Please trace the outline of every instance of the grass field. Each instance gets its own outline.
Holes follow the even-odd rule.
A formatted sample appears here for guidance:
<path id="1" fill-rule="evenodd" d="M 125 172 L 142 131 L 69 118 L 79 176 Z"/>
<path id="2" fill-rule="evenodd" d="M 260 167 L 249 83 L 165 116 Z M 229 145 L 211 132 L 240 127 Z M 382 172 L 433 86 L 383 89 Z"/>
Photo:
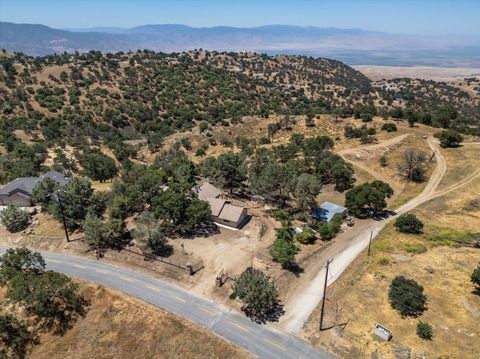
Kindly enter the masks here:
<path id="1" fill-rule="evenodd" d="M 101 286 L 83 284 L 81 290 L 90 303 L 90 307 L 85 317 L 81 319 L 63 336 L 57 336 L 50 334 L 41 334 L 39 338 L 39 344 L 35 346 L 27 358 L 44 359 L 81 359 L 85 358 L 96 359 L 120 358 L 250 358 L 248 354 L 217 337 L 208 331 L 169 313 L 157 309 L 119 293 L 108 290 Z"/>

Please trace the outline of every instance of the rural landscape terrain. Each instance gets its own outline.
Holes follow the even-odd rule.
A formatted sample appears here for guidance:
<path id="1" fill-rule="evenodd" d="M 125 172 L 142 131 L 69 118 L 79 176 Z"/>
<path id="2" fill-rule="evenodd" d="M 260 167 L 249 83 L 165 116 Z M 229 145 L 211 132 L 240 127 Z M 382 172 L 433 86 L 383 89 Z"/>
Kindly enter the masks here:
<path id="1" fill-rule="evenodd" d="M 0 337 L 0 358 L 359 358 L 388 359 L 479 358 L 480 343 L 480 69 L 473 36 L 461 44 L 439 37 L 426 38 L 359 30 L 275 25 L 249 28 L 156 25 L 55 30 L 46 26 L 0 22 Z"/>

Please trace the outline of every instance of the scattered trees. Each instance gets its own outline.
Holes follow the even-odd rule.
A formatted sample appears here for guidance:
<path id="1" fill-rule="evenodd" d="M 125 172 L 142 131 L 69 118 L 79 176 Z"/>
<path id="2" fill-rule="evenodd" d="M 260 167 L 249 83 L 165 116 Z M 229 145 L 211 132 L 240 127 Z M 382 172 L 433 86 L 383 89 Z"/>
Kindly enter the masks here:
<path id="1" fill-rule="evenodd" d="M 8 206 L 0 212 L 0 223 L 4 225 L 9 232 L 18 232 L 27 228 L 30 222 L 30 214 L 26 211 L 20 208 L 13 205 Z"/>
<path id="2" fill-rule="evenodd" d="M 277 291 L 274 284 L 262 271 L 249 267 L 244 271 L 236 281 L 233 288 L 234 295 L 239 297 L 244 304 L 243 309 L 247 315 L 261 320 L 272 312 L 278 304 Z"/>
<path id="3" fill-rule="evenodd" d="M 397 218 L 394 225 L 397 229 L 399 231 L 403 233 L 418 234 L 422 232 L 423 227 L 423 223 L 413 214 L 403 214 Z"/>
<path id="4" fill-rule="evenodd" d="M 386 199 L 391 197 L 393 194 L 393 189 L 386 183 L 378 180 L 370 183 L 365 183 L 354 188 L 348 191 L 346 194 L 345 206 L 349 209 L 349 212 L 355 215 L 360 216 L 376 215 L 387 207 Z"/>
<path id="5" fill-rule="evenodd" d="M 403 276 L 397 276 L 391 282 L 388 295 L 391 306 L 400 313 L 402 317 L 411 316 L 416 317 L 423 313 L 426 309 L 426 303 L 427 299 L 424 293 L 424 289 L 414 279 L 408 279 Z"/>

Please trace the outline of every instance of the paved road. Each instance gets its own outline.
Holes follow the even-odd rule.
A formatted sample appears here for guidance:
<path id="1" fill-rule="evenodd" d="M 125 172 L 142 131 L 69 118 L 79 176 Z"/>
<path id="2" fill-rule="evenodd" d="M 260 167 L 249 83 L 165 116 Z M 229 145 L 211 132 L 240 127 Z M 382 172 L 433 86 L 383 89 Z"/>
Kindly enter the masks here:
<path id="1" fill-rule="evenodd" d="M 157 279 L 147 274 L 116 266 L 102 262 L 64 254 L 47 252 L 41 252 L 47 264 L 47 268 L 89 281 L 98 283 L 119 291 L 185 318 L 199 325 L 207 328 L 216 334 L 230 342 L 261 358 L 275 359 L 280 358 L 318 358 L 322 359 L 333 358 L 330 354 L 320 351 L 304 341 L 294 336 L 264 325 L 258 325 L 247 318 L 209 300 L 191 294 L 185 290 L 172 284 Z M 8 248 L 0 246 L 0 255 Z"/>

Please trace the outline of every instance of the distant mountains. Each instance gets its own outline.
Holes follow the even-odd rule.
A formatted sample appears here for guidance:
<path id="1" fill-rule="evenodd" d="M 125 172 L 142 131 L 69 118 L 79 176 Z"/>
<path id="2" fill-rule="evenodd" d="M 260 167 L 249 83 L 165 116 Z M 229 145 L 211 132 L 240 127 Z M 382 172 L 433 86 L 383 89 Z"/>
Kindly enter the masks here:
<path id="1" fill-rule="evenodd" d="M 227 51 L 252 51 L 269 53 L 297 54 L 335 58 L 350 64 L 459 66 L 480 66 L 480 37 L 468 36 L 432 37 L 413 35 L 402 35 L 356 29 L 347 29 L 272 25 L 249 28 L 241 28 L 224 26 L 197 28 L 184 25 L 144 25 L 132 28 L 100 27 L 85 29 L 54 29 L 43 25 L 19 24 L 0 22 L 0 47 L 12 51 L 18 51 L 33 55 L 45 55 L 54 53 L 95 50 L 111 52 L 145 49 L 166 52 L 175 52 L 202 48 L 210 50 Z"/>

